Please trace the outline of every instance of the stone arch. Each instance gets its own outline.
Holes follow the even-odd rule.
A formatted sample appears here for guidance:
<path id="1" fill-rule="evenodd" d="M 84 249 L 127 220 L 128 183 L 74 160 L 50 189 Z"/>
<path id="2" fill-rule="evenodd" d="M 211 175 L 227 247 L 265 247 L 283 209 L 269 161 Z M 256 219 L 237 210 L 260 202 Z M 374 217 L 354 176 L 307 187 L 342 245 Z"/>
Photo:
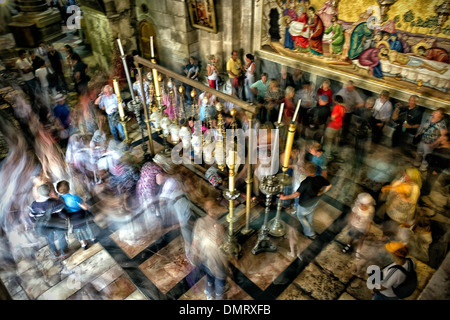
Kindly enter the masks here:
<path id="1" fill-rule="evenodd" d="M 262 24 L 261 45 L 270 45 L 271 40 L 272 41 L 270 33 L 271 27 L 271 11 L 273 15 L 275 9 L 278 13 L 278 22 L 279 42 L 282 43 L 284 42 L 285 30 L 283 22 L 283 13 L 281 9 L 277 0 L 265 0 L 263 10 Z"/>
<path id="2" fill-rule="evenodd" d="M 150 36 L 153 36 L 153 40 L 155 55 L 155 57 L 158 57 L 158 50 L 156 33 L 151 23 L 146 20 L 143 20 L 139 22 L 138 27 L 138 37 L 139 47 L 141 52 L 141 56 L 146 59 L 151 59 L 150 44 Z"/>

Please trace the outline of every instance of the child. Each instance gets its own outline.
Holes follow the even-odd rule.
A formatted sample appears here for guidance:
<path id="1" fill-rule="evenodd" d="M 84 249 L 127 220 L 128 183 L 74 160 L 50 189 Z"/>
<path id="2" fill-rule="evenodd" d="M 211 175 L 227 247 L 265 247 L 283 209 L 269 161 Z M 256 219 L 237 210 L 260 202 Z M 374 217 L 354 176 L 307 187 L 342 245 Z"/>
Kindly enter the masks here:
<path id="1" fill-rule="evenodd" d="M 350 237 L 349 243 L 343 248 L 342 252 L 347 253 L 351 250 L 353 242 L 356 240 L 358 241 L 358 245 L 356 253 L 356 258 L 361 258 L 360 251 L 362 247 L 363 242 L 370 228 L 373 218 L 375 209 L 374 208 L 375 202 L 371 195 L 367 193 L 360 193 L 357 197 L 350 216 L 349 223 L 349 227 L 348 234 Z"/>
<path id="2" fill-rule="evenodd" d="M 65 209 L 73 226 L 73 230 L 75 237 L 80 243 L 83 250 L 87 249 L 88 240 L 91 240 L 92 243 L 95 243 L 95 236 L 89 224 L 89 220 L 92 218 L 92 214 L 88 210 L 88 206 L 79 196 L 75 195 L 69 193 L 70 189 L 69 183 L 64 180 L 57 183 L 57 190 L 58 192 L 64 200 L 65 204 Z"/>

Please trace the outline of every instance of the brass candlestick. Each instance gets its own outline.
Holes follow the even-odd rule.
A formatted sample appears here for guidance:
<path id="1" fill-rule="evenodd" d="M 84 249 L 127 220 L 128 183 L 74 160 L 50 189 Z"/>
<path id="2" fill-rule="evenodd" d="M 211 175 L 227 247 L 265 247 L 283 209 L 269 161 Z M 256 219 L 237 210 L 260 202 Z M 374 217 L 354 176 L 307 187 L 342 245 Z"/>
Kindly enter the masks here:
<path id="1" fill-rule="evenodd" d="M 150 155 L 153 156 L 155 155 L 152 136 L 152 131 L 150 123 L 148 105 L 147 103 L 151 104 L 149 100 L 149 102 L 146 101 L 144 86 L 142 75 L 142 68 L 140 67 L 138 68 L 137 68 L 140 81 L 141 93 L 142 91 L 143 96 L 142 107 L 144 108 L 145 122 L 147 130 L 148 138 L 148 150 L 150 150 Z M 147 154 L 145 149 L 144 151 L 144 156 Z M 143 141 L 143 146 L 144 144 L 144 139 Z"/>
<path id="2" fill-rule="evenodd" d="M 277 237 L 283 237 L 286 233 L 286 226 L 285 222 L 281 219 L 280 214 L 281 216 L 282 201 L 280 198 L 280 193 L 277 196 L 277 209 L 275 218 L 270 221 L 268 225 L 270 235 Z M 280 173 L 277 177 L 280 187 L 280 192 L 282 192 L 285 186 L 290 184 L 293 181 L 289 175 L 284 176 Z M 276 128 L 276 132 L 275 139 L 276 143 L 278 143 L 280 126 L 282 126 L 282 124 L 278 122 L 275 123 Z M 278 171 L 278 168 L 272 167 L 272 172 Z M 272 163 L 279 163 L 276 161 Z M 278 154 L 274 155 L 278 157 Z M 273 160 L 273 155 L 272 156 L 272 162 Z M 289 160 L 289 156 L 287 159 Z M 295 126 L 294 129 L 295 131 Z"/>
<path id="3" fill-rule="evenodd" d="M 123 127 L 125 136 L 123 142 L 124 142 L 128 145 L 130 145 L 131 141 L 128 137 L 128 133 L 126 123 L 130 120 L 129 117 L 125 114 L 122 102 L 119 85 L 118 81 L 118 77 L 114 77 L 113 80 L 113 86 L 116 96 L 118 100 L 119 122 L 122 126 Z"/>
<path id="4" fill-rule="evenodd" d="M 246 184 L 246 223 L 245 227 L 241 232 L 242 234 L 247 235 L 255 231 L 250 228 L 250 219 L 251 207 L 252 185 L 253 180 L 252 175 L 252 166 L 253 160 L 252 156 L 253 152 L 253 113 L 247 113 L 249 124 L 248 150 L 247 165 L 247 179 L 245 180 Z"/>
<path id="5" fill-rule="evenodd" d="M 235 171 L 236 165 L 235 165 L 237 158 L 237 151 L 231 151 L 230 154 L 228 163 L 229 173 L 229 189 L 223 192 L 224 197 L 229 201 L 229 213 L 226 219 L 229 224 L 228 229 L 228 235 L 227 240 L 222 246 L 222 250 L 228 254 L 235 256 L 237 259 L 239 256 L 241 251 L 241 247 L 235 238 L 233 234 L 233 229 L 235 220 L 234 213 L 234 200 L 238 198 L 240 194 L 238 190 L 235 189 Z"/>
<path id="6" fill-rule="evenodd" d="M 263 177 L 260 186 L 260 191 L 266 195 L 266 204 L 264 222 L 259 233 L 258 240 L 252 251 L 254 255 L 258 254 L 262 252 L 273 252 L 277 250 L 277 247 L 273 244 L 269 238 L 269 229 L 267 225 L 268 217 L 272 200 L 272 196 L 280 193 L 280 185 L 277 178 L 274 174 L 273 176 L 267 176 Z"/>
<path id="7" fill-rule="evenodd" d="M 292 121 L 289 126 L 288 133 L 285 150 L 285 155 L 282 167 L 282 173 L 278 174 L 277 178 L 280 184 L 280 192 L 282 192 L 285 187 L 292 184 L 292 178 L 286 173 L 289 166 L 289 162 L 295 134 L 296 130 L 296 122 Z M 269 222 L 269 229 L 271 235 L 277 237 L 283 237 L 286 233 L 286 224 L 281 218 L 282 201 L 278 194 L 277 212 L 275 218 Z M 279 130 L 280 123 L 275 123 L 275 124 Z"/>

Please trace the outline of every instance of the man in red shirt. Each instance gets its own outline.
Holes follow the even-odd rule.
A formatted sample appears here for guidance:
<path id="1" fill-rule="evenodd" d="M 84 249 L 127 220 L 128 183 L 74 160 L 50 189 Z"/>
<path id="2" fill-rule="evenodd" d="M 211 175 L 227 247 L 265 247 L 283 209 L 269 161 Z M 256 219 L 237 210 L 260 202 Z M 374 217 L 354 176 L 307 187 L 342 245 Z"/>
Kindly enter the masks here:
<path id="1" fill-rule="evenodd" d="M 345 109 L 343 97 L 338 94 L 335 98 L 335 104 L 331 114 L 331 118 L 325 131 L 324 138 L 324 148 L 326 157 L 330 159 L 336 153 L 336 149 L 339 141 L 341 131 L 343 124 L 343 119 L 345 115 Z"/>

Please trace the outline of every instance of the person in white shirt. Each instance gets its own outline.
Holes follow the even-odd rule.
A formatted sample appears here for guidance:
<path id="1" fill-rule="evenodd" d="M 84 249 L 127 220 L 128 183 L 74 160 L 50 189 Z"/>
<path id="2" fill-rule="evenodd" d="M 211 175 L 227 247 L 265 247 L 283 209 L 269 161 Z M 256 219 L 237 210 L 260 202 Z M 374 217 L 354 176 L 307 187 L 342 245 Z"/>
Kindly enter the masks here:
<path id="1" fill-rule="evenodd" d="M 49 83 L 47 79 L 47 76 L 50 72 L 47 66 L 43 60 L 40 64 L 39 68 L 35 71 L 35 75 L 38 80 L 39 80 L 41 87 L 42 98 L 44 103 L 47 108 L 50 108 L 50 93 L 52 96 L 56 96 L 56 88 L 54 87 L 50 89 L 49 87 Z"/>
<path id="2" fill-rule="evenodd" d="M 373 109 L 374 111 L 372 115 L 372 141 L 376 142 L 380 141 L 382 136 L 384 127 L 390 120 L 393 112 L 393 108 L 392 104 L 389 100 L 389 91 L 383 90 L 380 94 L 379 98 L 375 102 Z"/>
<path id="3" fill-rule="evenodd" d="M 19 58 L 16 62 L 15 65 L 19 72 L 29 91 L 28 93 L 32 102 L 34 102 L 36 97 L 39 93 L 40 90 L 38 81 L 35 79 L 34 71 L 31 60 L 28 58 L 25 50 L 19 50 L 18 54 Z"/>
<path id="4" fill-rule="evenodd" d="M 361 258 L 360 253 L 364 239 L 369 231 L 373 218 L 375 210 L 374 206 L 375 202 L 373 198 L 370 194 L 366 193 L 360 193 L 358 195 L 350 215 L 349 222 L 348 236 L 350 237 L 349 241 L 342 251 L 346 253 L 350 251 L 355 240 L 358 242 L 356 253 L 356 258 Z"/>
<path id="5" fill-rule="evenodd" d="M 414 260 L 410 258 L 407 258 L 408 252 L 406 244 L 402 242 L 397 242 L 393 241 L 386 244 L 385 247 L 392 255 L 394 259 L 394 263 L 391 264 L 382 269 L 382 279 L 380 285 L 380 289 L 373 288 L 373 300 L 399 300 L 400 298 L 395 294 L 393 289 L 405 281 L 406 276 L 400 269 L 393 267 L 397 265 L 402 266 L 406 271 L 411 271 L 416 268 L 416 264 Z"/>
<path id="6" fill-rule="evenodd" d="M 94 104 L 99 106 L 103 110 L 106 112 L 111 133 L 116 141 L 120 142 L 125 136 L 124 130 L 122 126 L 118 120 L 119 119 L 118 104 L 118 97 L 113 93 L 113 89 L 110 85 L 106 85 L 103 87 L 102 94 L 95 100 Z"/>

